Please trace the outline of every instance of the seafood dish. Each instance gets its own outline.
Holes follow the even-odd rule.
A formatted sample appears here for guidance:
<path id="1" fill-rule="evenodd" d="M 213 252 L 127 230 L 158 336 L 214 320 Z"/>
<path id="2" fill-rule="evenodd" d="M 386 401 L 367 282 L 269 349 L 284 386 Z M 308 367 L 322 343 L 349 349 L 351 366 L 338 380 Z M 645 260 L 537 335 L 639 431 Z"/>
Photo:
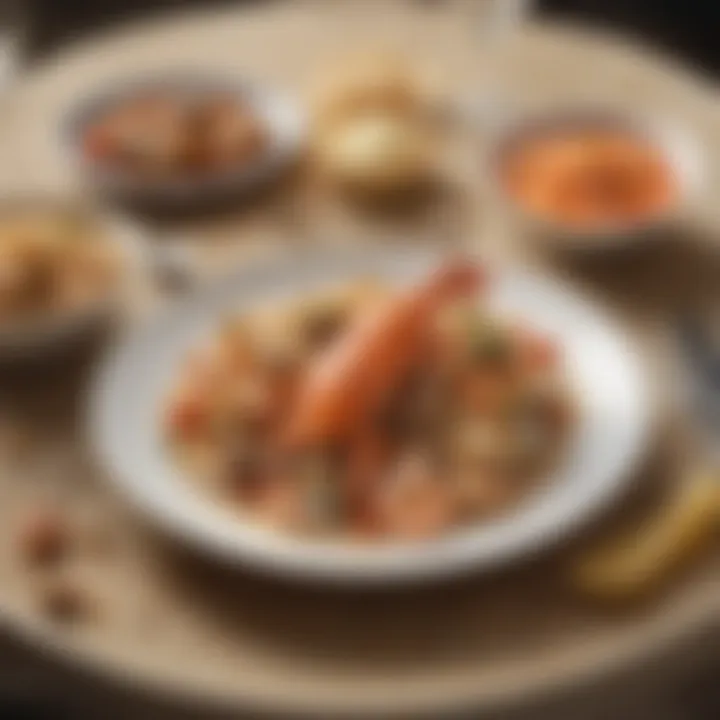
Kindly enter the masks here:
<path id="1" fill-rule="evenodd" d="M 169 390 L 161 421 L 171 457 L 192 480 L 239 516 L 286 534 L 365 541 L 414 540 L 435 537 L 509 512 L 534 490 L 556 462 L 573 428 L 574 405 L 558 344 L 516 318 L 495 317 L 482 303 L 489 281 L 484 270 L 466 259 L 450 260 L 410 287 L 395 289 L 369 278 L 230 318 L 192 349 Z"/>

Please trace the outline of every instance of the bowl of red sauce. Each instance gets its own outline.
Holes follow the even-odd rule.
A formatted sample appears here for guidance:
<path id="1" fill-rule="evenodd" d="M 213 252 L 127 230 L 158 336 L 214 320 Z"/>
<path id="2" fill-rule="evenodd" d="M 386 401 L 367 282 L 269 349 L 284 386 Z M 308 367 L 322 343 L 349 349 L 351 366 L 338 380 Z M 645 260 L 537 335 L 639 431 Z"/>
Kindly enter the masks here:
<path id="1" fill-rule="evenodd" d="M 493 167 L 500 193 L 515 215 L 547 236 L 565 240 L 576 239 L 579 246 L 594 246 L 596 240 L 617 243 L 670 226 L 683 216 L 699 188 L 702 174 L 699 149 L 693 138 L 678 127 L 662 120 L 626 116 L 606 111 L 583 111 L 556 113 L 515 123 L 506 129 L 496 145 Z"/>

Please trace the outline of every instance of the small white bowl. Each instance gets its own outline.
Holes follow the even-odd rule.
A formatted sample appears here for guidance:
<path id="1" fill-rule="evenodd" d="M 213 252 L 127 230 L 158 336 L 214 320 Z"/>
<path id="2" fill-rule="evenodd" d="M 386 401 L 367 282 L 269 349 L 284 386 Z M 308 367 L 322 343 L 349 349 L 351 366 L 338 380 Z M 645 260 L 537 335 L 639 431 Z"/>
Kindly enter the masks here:
<path id="1" fill-rule="evenodd" d="M 343 583 L 388 584 L 441 578 L 469 571 L 484 571 L 533 553 L 558 541 L 612 501 L 629 481 L 648 437 L 650 408 L 643 369 L 631 344 L 602 312 L 554 280 L 516 270 L 497 268 L 488 300 L 497 311 L 518 314 L 559 341 L 565 353 L 568 375 L 579 401 L 579 420 L 566 456 L 539 491 L 506 516 L 429 541 L 413 543 L 391 543 L 368 547 L 341 541 L 314 541 L 280 534 L 247 521 L 212 500 L 176 467 L 166 446 L 161 420 L 168 387 L 190 350 L 232 309 L 250 309 L 281 298 L 300 297 L 326 283 L 372 275 L 402 285 L 425 275 L 440 259 L 434 252 L 366 249 L 312 252 L 253 267 L 179 306 L 135 333 L 111 352 L 91 389 L 89 413 L 90 442 L 113 485 L 153 522 L 177 538 L 222 559 L 297 578 Z"/>
<path id="2" fill-rule="evenodd" d="M 569 250 L 587 251 L 616 248 L 674 228 L 688 217 L 703 185 L 704 173 L 701 149 L 696 139 L 689 132 L 667 118 L 620 112 L 604 108 L 584 108 L 557 110 L 507 122 L 491 144 L 489 163 L 489 176 L 494 198 L 521 229 L 545 241 Z M 631 134 L 659 149 L 677 179 L 678 193 L 676 200 L 665 210 L 632 222 L 624 222 L 586 230 L 542 217 L 527 209 L 519 199 L 512 197 L 502 179 L 502 166 L 507 154 L 529 139 L 543 132 L 579 128 L 595 128 L 615 130 Z"/>
<path id="3" fill-rule="evenodd" d="M 74 199 L 43 196 L 24 195 L 15 197 L 7 197 L 0 200 L 0 220 L 3 213 L 18 208 L 71 211 L 86 217 L 97 224 L 100 241 L 111 243 L 117 249 L 120 263 L 120 274 L 117 283 L 94 302 L 71 311 L 42 314 L 32 317 L 24 317 L 14 321 L 0 322 L 0 358 L 24 357 L 34 353 L 46 352 L 52 347 L 66 344 L 107 321 L 115 314 L 131 280 L 144 270 L 147 260 L 141 233 L 130 223 Z"/>
<path id="4" fill-rule="evenodd" d="M 93 92 L 69 112 L 61 128 L 62 140 L 70 163 L 85 180 L 91 190 L 112 199 L 127 203 L 161 208 L 182 210 L 224 199 L 235 197 L 273 179 L 296 158 L 302 147 L 306 133 L 306 122 L 303 111 L 294 100 L 275 89 L 246 80 L 193 72 L 174 71 L 142 79 L 130 79 L 106 89 Z M 85 130 L 109 109 L 125 100 L 154 90 L 171 91 L 201 97 L 207 93 L 219 92 L 234 95 L 248 104 L 268 131 L 269 143 L 260 156 L 248 164 L 199 177 L 143 181 L 90 158 L 82 147 Z"/>

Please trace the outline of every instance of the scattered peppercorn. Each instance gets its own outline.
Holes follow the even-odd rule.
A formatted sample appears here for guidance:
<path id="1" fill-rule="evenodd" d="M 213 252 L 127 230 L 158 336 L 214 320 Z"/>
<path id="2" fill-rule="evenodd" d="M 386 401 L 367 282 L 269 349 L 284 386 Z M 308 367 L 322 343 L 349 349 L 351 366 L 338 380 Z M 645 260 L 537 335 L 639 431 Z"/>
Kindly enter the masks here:
<path id="1" fill-rule="evenodd" d="M 43 611 L 51 620 L 64 624 L 71 624 L 87 618 L 91 613 L 92 604 L 88 595 L 77 585 L 67 580 L 62 580 L 49 585 L 44 588 L 41 595 L 41 603 Z"/>
<path id="2" fill-rule="evenodd" d="M 36 512 L 27 518 L 21 528 L 19 537 L 20 551 L 25 560 L 31 564 L 45 566 L 57 564 L 67 555 L 70 543 L 70 533 L 65 519 L 58 513 L 45 509 Z"/>

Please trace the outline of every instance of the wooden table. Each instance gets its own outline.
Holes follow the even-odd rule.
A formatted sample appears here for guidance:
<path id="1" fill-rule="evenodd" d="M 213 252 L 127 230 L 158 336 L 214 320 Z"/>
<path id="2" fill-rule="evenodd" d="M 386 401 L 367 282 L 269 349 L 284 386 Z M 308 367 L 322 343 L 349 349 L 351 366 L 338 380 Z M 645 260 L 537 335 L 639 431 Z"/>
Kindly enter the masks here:
<path id="1" fill-rule="evenodd" d="M 84 446 L 81 420 L 83 392 L 96 355 L 92 348 L 46 364 L 6 370 L 0 387 L 4 420 L 0 456 L 0 611 L 10 630 L 44 647 L 48 656 L 104 677 L 108 685 L 92 683 L 105 712 L 128 717 L 123 701 L 132 702 L 132 717 L 161 717 L 156 704 L 162 696 L 204 707 L 261 707 L 278 711 L 387 714 L 421 711 L 437 714 L 450 708 L 537 708 L 557 691 L 581 692 L 583 719 L 610 696 L 611 681 L 642 688 L 639 669 L 651 686 L 663 676 L 662 661 L 680 657 L 686 668 L 702 656 L 688 647 L 718 637 L 720 557 L 708 558 L 654 603 L 613 615 L 588 606 L 569 592 L 561 576 L 568 551 L 485 578 L 472 578 L 439 587 L 376 593 L 332 593 L 229 572 L 169 546 L 138 521 L 105 487 Z M 612 258 L 578 261 L 533 251 L 526 238 L 511 230 L 477 192 L 462 209 L 462 236 L 484 250 L 564 274 L 611 306 L 645 348 L 649 371 L 658 389 L 671 389 L 678 378 L 667 323 L 679 302 L 699 302 L 718 285 L 715 197 L 720 189 L 720 106 L 712 88 L 665 61 L 617 41 L 556 27 L 531 26 L 522 30 L 493 61 L 514 107 L 531 109 L 580 100 L 673 115 L 699 136 L 710 168 L 707 190 L 684 233 Z M 284 4 L 274 9 L 199 14 L 151 23 L 75 47 L 37 68 L 17 85 L 0 124 L 0 187 L 6 190 L 71 191 L 78 189 L 57 143 L 57 129 L 67 108 L 89 90 L 130 74 L 175 66 L 252 74 L 304 93 L 316 69 L 359 40 L 328 28 L 331 17 L 310 16 Z M 435 241 L 444 230 L 426 219 L 400 227 L 377 227 L 322 208 L 303 232 L 279 210 L 285 201 L 270 197 L 256 207 L 194 223 L 146 228 L 191 248 L 208 280 L 227 266 L 306 242 Z M 109 553 L 79 558 L 72 571 L 95 589 L 101 607 L 97 619 L 70 630 L 54 627 L 38 612 L 33 578 L 18 561 L 12 534 L 23 511 L 47 495 L 62 498 L 70 513 L 92 517 L 113 536 Z M 473 63 L 458 39 L 458 19 L 414 12 L 404 17 L 387 17 L 381 29 L 422 62 L 448 74 L 447 86 L 465 94 L 484 68 Z M 686 424 L 677 414 L 673 393 L 658 393 L 658 437 L 631 497 L 594 532 L 644 513 L 665 484 L 678 482 L 686 465 Z M 63 688 L 88 687 L 67 668 L 60 677 Z M 132 306 L 142 315 L 145 302 Z"/>

